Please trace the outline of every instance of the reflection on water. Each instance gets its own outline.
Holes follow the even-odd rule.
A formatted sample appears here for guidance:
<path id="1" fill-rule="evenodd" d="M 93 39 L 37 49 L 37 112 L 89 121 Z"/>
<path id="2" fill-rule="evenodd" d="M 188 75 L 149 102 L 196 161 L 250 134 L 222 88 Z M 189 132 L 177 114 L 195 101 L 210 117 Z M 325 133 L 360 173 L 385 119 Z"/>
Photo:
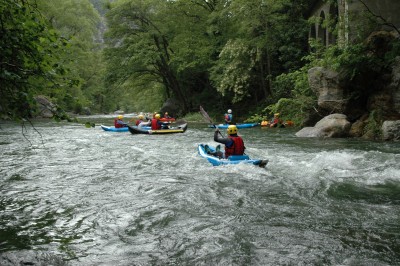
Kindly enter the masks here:
<path id="1" fill-rule="evenodd" d="M 346 139 L 332 139 L 324 140 L 295 138 L 295 129 L 243 129 L 239 132 L 245 139 L 246 151 L 252 158 L 269 159 L 268 167 L 264 169 L 248 165 L 214 167 L 198 156 L 196 146 L 200 143 L 212 143 L 213 131 L 204 125 L 191 123 L 186 133 L 169 135 L 135 135 L 102 131 L 98 124 L 112 124 L 112 117 L 87 117 L 96 123 L 96 128 L 86 128 L 81 124 L 36 122 L 36 131 L 28 127 L 21 135 L 21 127 L 11 123 L 1 124 L 0 137 L 0 189 L 0 252 L 16 250 L 42 250 L 61 256 L 72 265 L 166 265 L 316 265 L 392 265 L 400 263 L 399 223 L 400 183 L 400 143 L 380 143 Z"/>

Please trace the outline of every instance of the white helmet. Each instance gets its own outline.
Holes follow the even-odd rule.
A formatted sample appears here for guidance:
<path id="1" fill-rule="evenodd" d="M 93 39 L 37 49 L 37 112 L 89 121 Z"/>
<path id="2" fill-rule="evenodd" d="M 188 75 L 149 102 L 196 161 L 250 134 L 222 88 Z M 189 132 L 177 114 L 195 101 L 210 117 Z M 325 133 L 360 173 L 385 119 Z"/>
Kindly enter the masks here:
<path id="1" fill-rule="evenodd" d="M 232 111 L 231 109 L 228 109 L 228 112 L 229 114 L 233 112 Z"/>

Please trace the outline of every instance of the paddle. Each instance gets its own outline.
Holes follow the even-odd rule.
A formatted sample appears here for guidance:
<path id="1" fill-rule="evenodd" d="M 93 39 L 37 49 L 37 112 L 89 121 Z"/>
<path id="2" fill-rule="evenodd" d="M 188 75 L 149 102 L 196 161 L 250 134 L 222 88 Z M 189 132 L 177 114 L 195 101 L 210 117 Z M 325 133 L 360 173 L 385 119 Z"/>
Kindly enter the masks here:
<path id="1" fill-rule="evenodd" d="M 200 107 L 200 113 L 202 114 L 203 118 L 205 118 L 207 122 L 208 122 L 213 125 L 217 130 L 219 128 L 213 123 L 211 119 L 207 113 L 202 107 L 201 105 Z M 218 131 L 220 135 L 224 138 L 225 138 L 221 132 L 219 131 Z M 245 155 L 247 154 L 243 152 L 244 156 Z"/>
<path id="2" fill-rule="evenodd" d="M 219 128 L 213 123 L 211 119 L 207 113 L 202 107 L 201 105 L 200 108 L 200 112 L 203 117 L 207 122 L 211 124 L 217 129 Z M 218 129 L 219 134 L 224 138 L 225 138 L 219 130 Z"/>

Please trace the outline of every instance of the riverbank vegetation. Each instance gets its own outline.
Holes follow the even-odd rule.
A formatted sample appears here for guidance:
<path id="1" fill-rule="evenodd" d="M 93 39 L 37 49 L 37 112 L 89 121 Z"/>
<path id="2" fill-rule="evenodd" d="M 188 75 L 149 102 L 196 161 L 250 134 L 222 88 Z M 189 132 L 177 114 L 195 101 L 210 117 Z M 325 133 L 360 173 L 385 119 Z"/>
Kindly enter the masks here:
<path id="1" fill-rule="evenodd" d="M 71 0 L 37 1 L 5 0 L 1 5 L 2 38 L 0 43 L 2 56 L 0 81 L 2 85 L 0 104 L 1 115 L 16 118 L 31 117 L 35 112 L 34 96 L 43 94 L 65 111 L 77 113 L 106 113 L 118 110 L 129 112 L 159 110 L 166 99 L 171 98 L 177 99 L 180 104 L 181 116 L 198 110 L 200 104 L 212 113 L 223 113 L 229 108 L 234 110 L 235 115 L 249 121 L 259 121 L 273 113 L 280 112 L 283 119 L 293 121 L 300 126 L 310 110 L 317 107 L 315 94 L 308 85 L 307 72 L 311 67 L 327 65 L 336 69 L 346 67 L 350 79 L 355 77 L 368 66 L 379 71 L 374 64 L 378 63 L 380 70 L 394 58 L 388 53 L 385 58 L 368 57 L 367 48 L 362 41 L 344 47 L 332 46 L 327 49 L 316 41 L 309 43 L 308 36 L 309 25 L 314 20 L 308 20 L 307 13 L 313 0 L 243 0 L 229 1 L 181 0 L 175 1 L 153 0 L 124 0 L 119 1 L 93 0 Z M 395 56 L 397 49 L 392 49 L 391 54 Z M 397 42 L 393 47 L 400 47 Z"/>
<path id="2" fill-rule="evenodd" d="M 111 5 L 107 18 L 109 28 L 106 34 L 105 58 L 108 66 L 106 81 L 109 87 L 121 87 L 131 92 L 131 98 L 155 100 L 154 96 L 149 98 L 148 91 L 161 92 L 164 98 L 176 97 L 181 104 L 184 113 L 198 110 L 199 104 L 210 110 L 222 112 L 229 107 L 235 110 L 235 115 L 244 116 L 273 102 L 275 93 L 273 82 L 278 75 L 295 70 L 302 66 L 301 58 L 307 54 L 307 40 L 308 24 L 303 14 L 307 8 L 307 1 L 278 0 L 274 1 L 239 0 L 235 1 L 168 1 L 148 0 L 146 1 L 117 1 Z"/>

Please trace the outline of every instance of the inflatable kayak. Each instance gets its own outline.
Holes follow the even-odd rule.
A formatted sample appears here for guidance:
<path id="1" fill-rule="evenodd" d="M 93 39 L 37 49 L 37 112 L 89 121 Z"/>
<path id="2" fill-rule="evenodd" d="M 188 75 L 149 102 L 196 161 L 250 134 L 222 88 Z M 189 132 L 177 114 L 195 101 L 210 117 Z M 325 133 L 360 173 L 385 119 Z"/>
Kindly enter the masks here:
<path id="1" fill-rule="evenodd" d="M 226 159 L 220 158 L 207 153 L 205 149 L 206 145 L 202 144 L 198 144 L 198 151 L 200 155 L 201 156 L 207 159 L 213 166 L 226 165 L 243 163 L 257 165 L 260 167 L 265 168 L 268 162 L 268 160 L 255 159 L 250 159 L 248 155 L 233 155 L 229 157 Z M 215 152 L 215 147 L 211 146 L 208 146 L 211 152 Z"/>
<path id="2" fill-rule="evenodd" d="M 244 123 L 242 124 L 236 124 L 236 126 L 238 129 L 245 128 L 250 128 L 255 127 L 259 125 L 259 123 Z M 223 129 L 227 129 L 229 125 L 230 124 L 217 124 L 219 125 L 215 125 L 219 128 Z M 209 127 L 214 128 L 216 127 L 213 125 L 209 125 Z"/>
<path id="3" fill-rule="evenodd" d="M 106 131 L 119 132 L 127 132 L 129 131 L 128 127 L 116 128 L 113 126 L 109 126 L 101 125 L 101 128 Z M 147 130 L 151 128 L 149 126 L 145 126 L 141 128 L 143 129 L 147 129 Z"/>
<path id="4" fill-rule="evenodd" d="M 166 134 L 179 133 L 183 133 L 186 131 L 187 127 L 187 123 L 174 127 L 171 127 L 166 129 L 154 130 L 149 129 L 139 128 L 136 126 L 128 126 L 128 130 L 133 134 Z"/>
<path id="5" fill-rule="evenodd" d="M 127 127 L 117 128 L 114 127 L 116 126 L 109 126 L 101 125 L 101 128 L 106 131 L 119 132 L 127 132 L 129 131 Z"/>
<path id="6" fill-rule="evenodd" d="M 160 118 L 160 121 L 165 122 L 175 122 L 175 118 Z"/>
<path id="7" fill-rule="evenodd" d="M 260 125 L 262 126 L 260 127 L 265 127 L 274 128 L 278 127 L 280 128 L 289 127 L 294 125 L 294 122 L 290 120 L 288 120 L 282 123 L 271 123 L 268 121 L 264 121 L 266 120 L 262 121 Z"/>

